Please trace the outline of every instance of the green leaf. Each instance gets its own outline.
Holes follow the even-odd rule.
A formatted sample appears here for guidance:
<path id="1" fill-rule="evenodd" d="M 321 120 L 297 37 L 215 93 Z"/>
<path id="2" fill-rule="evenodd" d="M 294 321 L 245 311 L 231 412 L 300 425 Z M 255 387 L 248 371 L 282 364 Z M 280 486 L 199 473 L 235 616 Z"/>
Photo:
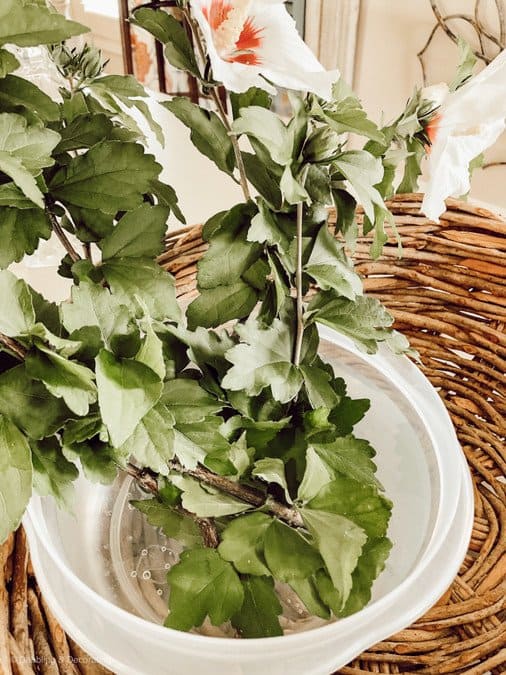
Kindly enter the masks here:
<path id="1" fill-rule="evenodd" d="M 89 148 L 98 143 L 111 137 L 113 128 L 113 124 L 109 117 L 104 114 L 83 114 L 77 116 L 66 126 L 60 129 L 61 140 L 56 148 L 56 153 L 63 153 L 85 148 Z"/>
<path id="2" fill-rule="evenodd" d="M 180 317 L 180 310 L 176 299 L 175 286 L 173 277 L 156 263 L 149 258 L 114 258 L 104 262 L 101 269 L 117 301 L 129 307 L 135 298 L 146 308 L 151 318 L 159 321 L 173 320 L 177 321 Z"/>
<path id="3" fill-rule="evenodd" d="M 130 330 L 130 314 L 126 306 L 120 303 L 117 297 L 101 286 L 86 282 L 82 282 L 77 286 L 72 286 L 72 303 L 63 303 L 61 308 L 63 323 L 68 332 L 72 333 L 87 327 L 95 327 L 99 330 L 101 339 L 107 347 L 111 347 L 115 337 L 128 334 Z"/>
<path id="4" fill-rule="evenodd" d="M 456 74 L 449 88 L 450 92 L 455 91 L 468 81 L 472 77 L 474 69 L 478 59 L 469 43 L 461 37 L 458 38 L 459 58 L 459 62 Z"/>
<path id="5" fill-rule="evenodd" d="M 0 11 L 0 44 L 15 44 L 22 47 L 36 46 L 44 44 L 53 44 L 83 33 L 88 32 L 88 28 L 73 21 L 69 21 L 61 14 L 48 8 L 44 3 L 31 0 L 3 0 L 2 7 Z"/>
<path id="6" fill-rule="evenodd" d="M 4 542 L 10 533 L 16 529 L 20 523 L 32 491 L 32 469 L 30 448 L 27 439 L 13 423 L 0 413 L 0 446 L 3 450 L 0 454 L 0 543 Z"/>
<path id="7" fill-rule="evenodd" d="M 309 312 L 316 312 L 313 318 L 319 323 L 327 325 L 350 338 L 361 348 L 370 353 L 376 353 L 379 342 L 387 341 L 396 333 L 391 329 L 393 318 L 382 304 L 375 298 L 371 296 L 359 296 L 353 301 L 343 298 L 337 298 L 331 293 L 320 293 L 309 305 Z"/>
<path id="8" fill-rule="evenodd" d="M 365 532 L 351 521 L 340 515 L 312 509 L 305 508 L 300 510 L 305 524 L 315 541 L 335 588 L 339 595 L 340 604 L 343 608 L 352 590 L 352 575 L 367 539 Z"/>
<path id="9" fill-rule="evenodd" d="M 379 192 L 374 186 L 382 181 L 384 168 L 380 159 L 363 150 L 353 150 L 342 153 L 334 160 L 333 168 L 348 180 L 356 195 L 359 203 L 363 206 L 366 215 L 372 222 L 374 219 L 374 206 L 377 205 L 384 208 L 383 200 Z"/>
<path id="10" fill-rule="evenodd" d="M 118 96 L 127 98 L 136 97 L 147 97 L 148 95 L 140 82 L 133 75 L 121 75 L 114 74 L 103 76 L 94 80 L 90 87 L 92 90 L 96 89 L 100 89 Z"/>
<path id="11" fill-rule="evenodd" d="M 275 591 L 272 579 L 256 576 L 241 579 L 244 592 L 244 600 L 239 612 L 233 615 L 231 619 L 233 625 L 243 638 L 259 638 L 281 636 L 283 632 L 278 618 L 282 613 L 282 608 Z"/>
<path id="12" fill-rule="evenodd" d="M 114 225 L 114 217 L 110 214 L 106 214 L 97 209 L 88 209 L 80 208 L 75 206 L 67 205 L 68 210 L 72 218 L 76 236 L 84 243 L 97 242 L 112 232 Z"/>
<path id="13" fill-rule="evenodd" d="M 257 291 L 244 281 L 239 281 L 233 284 L 204 290 L 189 306 L 186 314 L 190 330 L 194 330 L 200 327 L 208 328 L 221 326 L 231 320 L 247 317 L 257 303 L 258 295 Z"/>
<path id="14" fill-rule="evenodd" d="M 258 512 L 238 517 L 230 522 L 221 534 L 221 542 L 217 550 L 222 558 L 232 563 L 237 571 L 243 574 L 258 575 L 256 576 L 270 575 L 269 569 L 266 567 L 263 552 L 263 545 L 265 534 L 272 522 L 272 518 L 262 513 Z"/>
<path id="15" fill-rule="evenodd" d="M 0 172 L 2 172 L 11 178 L 31 201 L 42 209 L 44 208 L 44 197 L 31 173 L 24 167 L 22 162 L 19 158 L 0 150 Z"/>
<path id="16" fill-rule="evenodd" d="M 5 49 L 0 49 L 0 79 L 3 78 L 10 73 L 16 70 L 21 66 L 17 58 L 9 51 Z"/>
<path id="17" fill-rule="evenodd" d="M 101 433 L 103 426 L 101 418 L 98 413 L 90 413 L 87 417 L 69 421 L 65 426 L 63 434 L 63 444 L 66 446 L 71 446 L 88 440 Z"/>
<path id="18" fill-rule="evenodd" d="M 182 23 L 173 16 L 162 10 L 155 10 L 147 8 L 141 8 L 133 14 L 131 21 L 134 25 L 138 25 L 154 35 L 156 39 L 165 44 L 165 54 L 170 64 L 176 68 L 181 70 L 188 71 L 196 77 L 200 79 L 200 73 L 193 48 L 187 35 Z"/>
<path id="19" fill-rule="evenodd" d="M 34 204 L 27 200 L 32 208 L 27 208 L 16 205 L 12 208 L 0 207 L 0 239 L 2 243 L 0 250 L 0 269 L 4 269 L 14 262 L 19 262 L 26 255 L 31 255 L 38 247 L 41 239 L 47 240 L 51 235 L 52 230 L 46 213 L 40 209 L 33 208 Z"/>
<path id="20" fill-rule="evenodd" d="M 281 251 L 286 251 L 289 246 L 289 241 L 287 236 L 284 231 L 280 228 L 275 216 L 269 208 L 264 200 L 259 199 L 258 204 L 259 212 L 252 218 L 250 227 L 248 231 L 247 239 L 251 242 L 267 243 L 271 246 L 275 246 Z"/>
<path id="21" fill-rule="evenodd" d="M 304 269 L 319 285 L 322 290 L 334 289 L 339 294 L 353 301 L 357 295 L 362 295 L 362 282 L 359 276 L 353 270 L 352 263 L 348 260 L 343 247 L 329 231 L 326 223 L 320 229 L 317 236 L 310 256 Z"/>
<path id="22" fill-rule="evenodd" d="M 0 185 L 0 207 L 9 207 L 21 210 L 33 210 L 33 202 L 27 198 L 14 182 L 11 182 Z"/>
<path id="23" fill-rule="evenodd" d="M 286 166 L 281 178 L 280 185 L 281 191 L 287 203 L 293 205 L 303 202 L 309 199 L 309 196 L 307 192 L 294 177 L 290 166 Z"/>
<path id="24" fill-rule="evenodd" d="M 392 547 L 392 542 L 386 538 L 380 538 L 378 539 L 370 539 L 364 546 L 356 568 L 352 574 L 353 586 L 347 601 L 344 607 L 340 612 L 340 616 L 348 616 L 358 611 L 368 604 L 371 598 L 371 590 L 373 582 L 377 578 L 384 568 Z"/>
<path id="25" fill-rule="evenodd" d="M 309 577 L 304 579 L 298 578 L 291 578 L 290 585 L 297 594 L 306 607 L 308 611 L 311 615 L 326 619 L 330 619 L 330 612 L 327 606 L 321 599 L 317 589 L 314 577 Z"/>
<path id="26" fill-rule="evenodd" d="M 178 424 L 185 423 L 190 423 L 203 421 L 206 417 L 215 415 L 222 410 L 223 404 L 217 400 L 203 389 L 197 381 L 184 378 L 177 378 L 169 381 L 165 383 L 161 401 L 173 415 Z"/>
<path id="27" fill-rule="evenodd" d="M 55 437 L 31 443 L 33 470 L 33 488 L 41 496 L 52 496 L 60 508 L 71 509 L 74 495 L 73 483 L 77 478 L 79 474 L 77 467 L 66 459 L 61 450 L 59 442 Z"/>
<path id="28" fill-rule="evenodd" d="M 272 97 L 263 89 L 256 87 L 252 87 L 245 92 L 241 93 L 230 92 L 230 96 L 233 115 L 234 119 L 238 117 L 242 108 L 247 108 L 251 106 L 259 106 L 270 110 L 272 103 Z"/>
<path id="29" fill-rule="evenodd" d="M 243 151 L 242 155 L 245 168 L 248 179 L 258 192 L 268 203 L 274 210 L 278 210 L 282 207 L 283 197 L 279 185 L 279 178 L 258 156 Z"/>
<path id="30" fill-rule="evenodd" d="M 313 409 L 325 408 L 329 410 L 333 409 L 339 403 L 339 398 L 333 389 L 330 383 L 331 378 L 328 372 L 314 365 L 302 365 L 300 369 L 304 379 L 304 384 L 309 401 Z"/>
<path id="31" fill-rule="evenodd" d="M 227 130 L 216 113 L 204 110 L 185 97 L 176 97 L 170 101 L 166 101 L 161 104 L 168 109 L 186 126 L 191 130 L 191 140 L 197 149 L 216 164 L 218 168 L 231 176 L 235 166 L 235 160 L 233 146 Z"/>
<path id="32" fill-rule="evenodd" d="M 124 464 L 124 457 L 109 445 L 103 442 L 98 438 L 92 438 L 92 439 L 82 443 L 64 447 L 63 451 L 67 459 L 71 461 L 80 461 L 85 477 L 92 482 L 106 485 L 110 485 L 115 479 L 118 473 L 118 468 Z"/>
<path id="33" fill-rule="evenodd" d="M 62 398 L 69 409 L 79 416 L 84 416 L 88 414 L 89 406 L 97 400 L 97 392 L 92 371 L 77 362 L 68 360 L 49 349 L 39 344 L 36 352 L 30 352 L 27 356 L 25 361 L 27 374 L 34 379 L 42 381 L 50 393 L 57 398 Z"/>
<path id="34" fill-rule="evenodd" d="M 219 626 L 240 610 L 244 600 L 244 592 L 239 578 L 231 564 L 223 560 L 215 550 L 207 549 L 197 549 L 183 552 L 179 563 L 170 570 L 167 577 L 170 586 L 169 615 L 164 624 L 168 627 L 185 631 L 201 625 L 208 615 L 212 625 Z"/>
<path id="35" fill-rule="evenodd" d="M 226 452 L 230 449 L 230 444 L 220 432 L 222 421 L 221 417 L 216 416 L 212 417 L 206 417 L 202 421 L 189 423 L 178 423 L 175 432 L 175 446 L 177 457 L 186 468 L 195 468 L 198 463 L 204 463 L 206 455 L 213 453 Z"/>
<path id="36" fill-rule="evenodd" d="M 8 75 L 0 81 L 0 109 L 5 112 L 20 113 L 31 118 L 35 115 L 45 122 L 57 122 L 60 117 L 60 110 L 58 105 L 46 94 L 34 84 L 28 80 L 14 75 Z"/>
<path id="37" fill-rule="evenodd" d="M 239 478 L 249 469 L 255 449 L 253 448 L 248 448 L 246 435 L 244 432 L 237 441 L 233 443 L 226 449 L 222 449 L 209 453 L 205 459 L 205 465 L 215 472 L 221 475 L 230 475 Z M 226 434 L 221 424 L 220 431 L 222 434 Z"/>
<path id="38" fill-rule="evenodd" d="M 109 432 L 114 447 L 120 447 L 134 431 L 140 421 L 154 406 L 160 397 L 163 385 L 157 375 L 149 368 L 143 364 L 129 359 L 119 359 L 106 350 L 101 350 L 96 359 L 96 374 L 99 405 L 103 420 Z"/>
<path id="39" fill-rule="evenodd" d="M 309 447 L 306 452 L 306 467 L 304 475 L 298 489 L 297 499 L 305 503 L 309 502 L 321 491 L 323 487 L 332 482 L 335 476 L 334 473 L 313 448 Z M 332 509 L 328 509 L 322 508 L 322 510 L 332 511 Z M 317 505 L 315 508 L 319 508 Z"/>
<path id="40" fill-rule="evenodd" d="M 345 476 L 338 476 L 323 486 L 309 504 L 309 508 L 339 514 L 347 518 L 363 529 L 369 537 L 383 537 L 387 530 L 393 504 L 379 493 L 377 487 L 365 484 Z"/>
<path id="41" fill-rule="evenodd" d="M 382 134 L 374 123 L 368 119 L 361 105 L 359 100 L 348 85 L 343 81 L 343 77 L 339 79 L 334 86 L 333 93 L 334 100 L 323 107 L 313 104 L 313 114 L 323 122 L 329 125 L 332 130 L 339 134 L 351 132 L 367 137 L 380 143 L 384 140 Z"/>
<path id="42" fill-rule="evenodd" d="M 146 467 L 159 474 L 167 475 L 169 471 L 168 463 L 174 456 L 175 435 L 173 430 L 174 422 L 174 416 L 161 404 L 157 404 L 140 421 L 130 437 L 122 447 L 122 451 L 125 455 L 134 457 L 141 466 Z"/>
<path id="43" fill-rule="evenodd" d="M 289 491 L 285 473 L 285 466 L 282 460 L 278 458 L 268 458 L 261 459 L 255 462 L 254 467 L 251 474 L 263 480 L 268 483 L 275 483 L 283 489 L 286 501 L 291 504 L 292 500 Z"/>
<path id="44" fill-rule="evenodd" d="M 164 354 L 164 346 L 162 340 L 157 336 L 149 319 L 147 319 L 141 322 L 142 329 L 145 334 L 140 348 L 134 359 L 150 367 L 163 381 L 167 373 Z"/>
<path id="45" fill-rule="evenodd" d="M 426 154 L 426 150 L 424 146 L 417 138 L 414 138 L 406 141 L 406 147 L 409 154 L 405 162 L 404 174 L 401 183 L 395 192 L 402 193 L 407 193 L 416 192 L 418 188 L 418 179 L 422 172 L 421 163 Z"/>
<path id="46" fill-rule="evenodd" d="M 176 540 L 188 548 L 202 547 L 202 538 L 197 524 L 191 517 L 182 513 L 167 505 L 162 503 L 156 499 L 143 499 L 145 500 L 132 501 L 131 504 L 145 515 L 150 525 L 161 529 L 166 536 Z"/>
<path id="47" fill-rule="evenodd" d="M 256 396 L 265 388 L 270 386 L 275 399 L 281 403 L 285 403 L 293 399 L 297 394 L 302 384 L 302 377 L 298 369 L 291 362 L 293 343 L 290 327 L 277 318 L 268 329 L 263 329 L 254 319 L 250 319 L 246 324 L 238 326 L 237 330 L 243 342 L 228 351 L 226 357 L 233 365 L 222 380 L 223 388 L 235 391 L 245 390 L 250 396 Z"/>
<path id="48" fill-rule="evenodd" d="M 178 205 L 178 199 L 174 188 L 157 180 L 151 182 L 151 190 L 156 197 L 160 206 L 168 207 L 179 221 L 184 224 L 186 223 L 184 216 Z"/>
<path id="49" fill-rule="evenodd" d="M 24 363 L 5 372 L 0 375 L 0 413 L 11 419 L 14 424 L 25 432 L 30 438 L 39 439 L 50 436 L 60 429 L 66 420 L 71 418 L 72 414 L 61 399 L 54 398 L 41 383 L 30 378 L 27 374 Z"/>
<path id="50" fill-rule="evenodd" d="M 220 229 L 210 237 L 210 246 L 198 264 L 198 290 L 214 288 L 233 284 L 239 281 L 241 275 L 247 271 L 260 256 L 262 248 L 257 244 L 252 244 L 246 238 L 253 210 L 250 203 L 232 208 L 222 219 Z"/>
<path id="51" fill-rule="evenodd" d="M 293 143 L 293 138 L 290 132 L 280 118 L 278 114 L 270 111 L 260 106 L 243 107 L 240 111 L 240 115 L 234 122 L 232 126 L 233 131 L 238 135 L 245 134 L 256 139 L 269 149 L 272 159 L 278 164 L 282 166 L 290 165 L 292 161 Z"/>
<path id="52" fill-rule="evenodd" d="M 182 491 L 182 504 L 185 509 L 190 512 L 201 518 L 214 517 L 219 517 L 241 513 L 252 508 L 251 505 L 190 478 L 183 477 L 179 475 L 173 475 L 170 479 L 172 483 Z"/>
<path id="53" fill-rule="evenodd" d="M 7 270 L 2 270 L 0 273 L 0 332 L 9 337 L 16 337 L 29 333 L 36 320 L 31 293 L 29 288 L 25 281 L 17 278 L 14 274 Z"/>
<path id="54" fill-rule="evenodd" d="M 356 438 L 352 435 L 336 438 L 330 443 L 320 444 L 314 443 L 313 447 L 323 461 L 332 469 L 363 484 L 380 487 L 380 484 L 375 475 L 376 470 L 376 466 L 371 458 L 375 456 L 375 452 L 371 445 L 365 440 Z"/>
<path id="55" fill-rule="evenodd" d="M 329 415 L 329 420 L 335 427 L 336 433 L 340 436 L 345 436 L 351 433 L 354 427 L 364 416 L 370 407 L 370 401 L 367 399 L 352 399 L 344 395 L 337 406 L 333 409 Z"/>
<path id="56" fill-rule="evenodd" d="M 114 257 L 128 258 L 155 257 L 164 250 L 163 240 L 167 227 L 167 221 L 169 214 L 169 209 L 162 206 L 152 206 L 148 204 L 144 204 L 133 211 L 127 213 L 120 219 L 112 232 L 100 242 L 99 246 L 102 251 L 102 257 L 104 261 Z"/>
<path id="57" fill-rule="evenodd" d="M 133 143 L 124 143 L 117 141 L 104 141 L 92 147 L 87 153 L 72 158 L 68 165 L 59 169 L 49 183 L 50 192 L 54 197 L 72 205 L 92 209 L 98 209 L 106 213 L 114 214 L 122 210 L 132 210 L 141 205 L 144 194 L 149 192 L 151 181 L 156 179 L 162 168 L 155 160 L 153 156 L 145 153 L 141 145 Z"/>
<path id="58" fill-rule="evenodd" d="M 299 532 L 275 519 L 265 533 L 264 546 L 265 559 L 272 574 L 277 580 L 290 583 L 295 578 L 306 578 L 310 576 L 323 566 L 323 561 L 318 551 L 305 540 Z"/>

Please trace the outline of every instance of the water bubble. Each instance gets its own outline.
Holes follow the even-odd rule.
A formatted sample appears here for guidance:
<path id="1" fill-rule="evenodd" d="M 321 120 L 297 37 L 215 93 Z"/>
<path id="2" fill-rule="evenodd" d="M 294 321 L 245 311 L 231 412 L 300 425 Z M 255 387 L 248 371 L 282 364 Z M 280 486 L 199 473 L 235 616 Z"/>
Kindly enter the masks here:
<path id="1" fill-rule="evenodd" d="M 166 552 L 167 551 L 167 547 L 166 546 L 162 546 L 161 549 L 162 552 Z"/>
<path id="2" fill-rule="evenodd" d="M 163 593 L 162 589 L 158 589 L 157 592 L 157 593 L 160 597 Z"/>
<path id="3" fill-rule="evenodd" d="M 137 572 L 138 571 L 135 570 L 131 571 L 130 575 L 132 578 L 136 578 L 137 576 Z"/>
<path id="4" fill-rule="evenodd" d="M 147 556 L 148 552 L 147 549 L 142 549 L 141 552 L 141 556 Z"/>
<path id="5" fill-rule="evenodd" d="M 151 579 L 151 572 L 148 570 L 147 570 L 143 572 L 142 577 L 144 580 L 148 580 Z"/>
<path id="6" fill-rule="evenodd" d="M 171 565 L 168 563 L 167 562 L 164 566 L 164 567 L 166 570 L 170 569 Z"/>

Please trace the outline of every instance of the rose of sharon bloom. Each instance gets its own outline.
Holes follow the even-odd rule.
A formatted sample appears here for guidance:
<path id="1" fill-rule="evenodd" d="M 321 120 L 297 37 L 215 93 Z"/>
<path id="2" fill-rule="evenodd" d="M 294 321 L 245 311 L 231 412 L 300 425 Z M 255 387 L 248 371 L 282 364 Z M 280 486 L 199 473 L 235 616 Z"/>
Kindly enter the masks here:
<path id="1" fill-rule="evenodd" d="M 206 40 L 208 53 L 211 60 L 214 78 L 223 83 L 228 90 L 239 93 L 256 86 L 275 94 L 276 90 L 267 80 L 278 86 L 295 90 L 312 92 L 328 100 L 332 97 L 332 86 L 339 78 L 339 71 L 326 71 L 300 37 L 294 22 L 284 6 L 284 0 L 190 0 L 191 7 Z"/>
<path id="2" fill-rule="evenodd" d="M 458 197 L 467 193 L 470 188 L 469 163 L 494 143 L 506 127 L 506 49 L 481 72 L 455 92 L 449 93 L 447 85 L 437 85 L 427 88 L 422 92 L 424 98 L 440 106 L 426 128 L 429 137 L 432 143 L 427 161 L 425 193 L 421 210 L 432 220 L 438 222 L 440 216 L 445 210 L 445 199 L 450 196 Z"/>

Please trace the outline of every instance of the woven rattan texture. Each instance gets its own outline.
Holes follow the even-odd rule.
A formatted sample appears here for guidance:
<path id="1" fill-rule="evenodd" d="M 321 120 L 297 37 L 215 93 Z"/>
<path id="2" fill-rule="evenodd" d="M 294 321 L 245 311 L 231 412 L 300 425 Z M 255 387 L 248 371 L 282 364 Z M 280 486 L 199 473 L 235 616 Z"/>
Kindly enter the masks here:
<path id="1" fill-rule="evenodd" d="M 367 291 L 381 299 L 395 316 L 397 327 L 407 335 L 422 358 L 422 370 L 437 388 L 453 420 L 474 478 L 476 510 L 472 540 L 458 576 L 438 604 L 415 624 L 370 649 L 338 673 L 342 675 L 364 675 L 368 673 L 397 673 L 478 675 L 506 673 L 506 452 L 505 448 L 506 298 L 506 223 L 487 210 L 451 200 L 439 226 L 420 215 L 420 196 L 403 194 L 390 204 L 403 244 L 403 256 L 400 260 L 395 239 L 390 240 L 380 261 L 371 261 L 368 253 L 370 242 L 361 238 L 355 253 L 358 269 L 364 277 Z M 26 655 L 35 654 L 43 673 L 105 673 L 104 669 L 91 662 L 60 630 L 41 597 L 29 569 L 23 534 L 18 532 L 14 556 L 9 543 L 1 549 L 0 564 L 5 570 L 6 591 L 0 578 L 0 675 L 11 657 L 14 673 L 35 673 Z M 167 251 L 158 261 L 176 276 L 179 296 L 190 298 L 195 294 L 196 264 L 206 249 L 199 226 L 173 232 L 167 240 Z"/>

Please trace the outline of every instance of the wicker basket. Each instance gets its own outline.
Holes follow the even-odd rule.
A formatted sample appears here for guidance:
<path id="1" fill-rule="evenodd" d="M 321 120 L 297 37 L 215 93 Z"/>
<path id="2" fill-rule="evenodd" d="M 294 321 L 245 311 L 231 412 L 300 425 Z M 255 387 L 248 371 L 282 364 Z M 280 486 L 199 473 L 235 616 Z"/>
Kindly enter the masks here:
<path id="1" fill-rule="evenodd" d="M 439 226 L 419 214 L 420 195 L 402 195 L 390 203 L 403 244 L 403 259 L 399 259 L 396 241 L 390 240 L 380 261 L 370 261 L 368 239 L 360 239 L 356 250 L 357 270 L 364 276 L 366 290 L 383 301 L 395 317 L 397 328 L 404 332 L 421 355 L 424 372 L 437 388 L 451 416 L 473 474 L 476 505 L 474 527 L 470 547 L 457 578 L 435 607 L 410 627 L 369 649 L 352 663 L 338 671 L 343 675 L 364 675 L 368 673 L 391 673 L 495 675 L 506 673 L 506 451 L 504 447 L 506 402 L 504 384 L 506 368 L 506 251 L 506 223 L 487 210 L 451 199 Z M 15 673 L 91 673 L 98 674 L 108 672 L 90 660 L 58 627 L 38 590 L 29 565 L 23 531 L 1 549 L 0 566 L 6 573 L 0 581 L 0 674 L 7 673 L 9 660 Z M 158 261 L 176 276 L 179 297 L 195 295 L 196 265 L 206 248 L 199 225 L 171 233 L 167 240 L 167 251 Z M 31 663 L 32 654 L 39 665 Z"/>

